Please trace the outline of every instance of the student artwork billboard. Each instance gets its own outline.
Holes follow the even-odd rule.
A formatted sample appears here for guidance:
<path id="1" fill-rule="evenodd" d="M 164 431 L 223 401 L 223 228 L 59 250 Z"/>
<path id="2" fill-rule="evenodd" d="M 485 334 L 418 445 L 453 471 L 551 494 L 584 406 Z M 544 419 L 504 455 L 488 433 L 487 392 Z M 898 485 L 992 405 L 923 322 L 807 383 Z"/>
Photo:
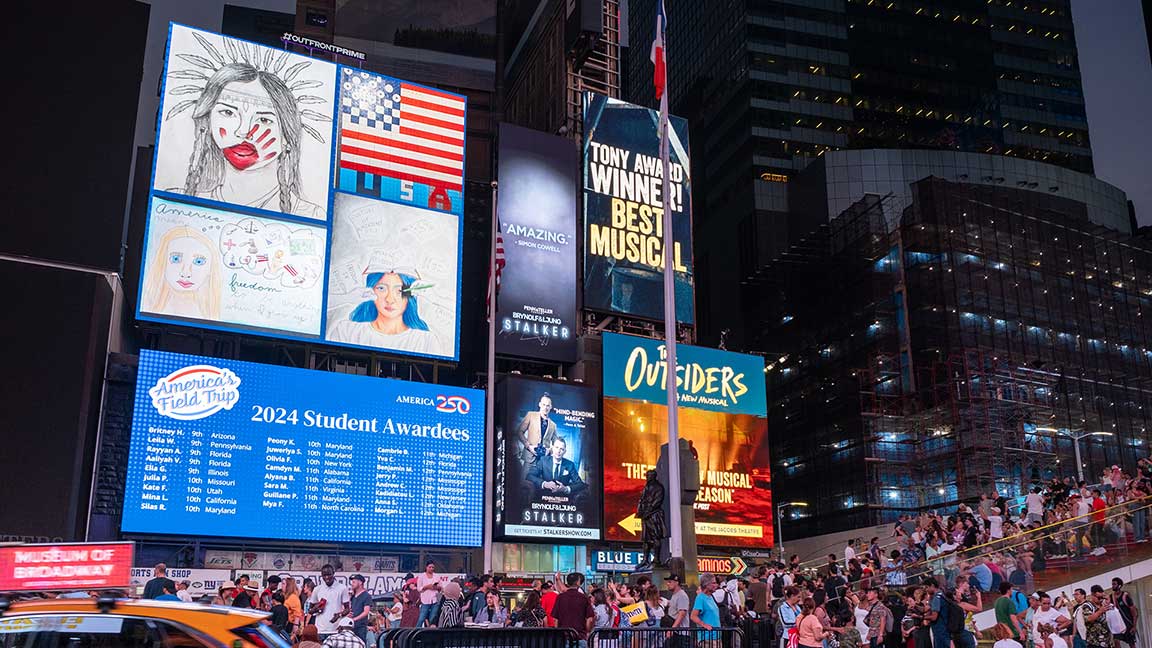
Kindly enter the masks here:
<path id="1" fill-rule="evenodd" d="M 466 97 L 178 25 L 170 29 L 137 315 L 141 319 L 453 360 L 457 358 Z"/>
<path id="2" fill-rule="evenodd" d="M 326 220 L 330 182 L 332 132 L 336 71 L 334 64 L 174 24 L 169 35 L 167 68 L 162 100 L 153 187 L 157 190 L 317 220 Z"/>
<path id="3" fill-rule="evenodd" d="M 600 95 L 586 92 L 584 110 L 584 160 L 583 179 L 585 232 L 584 307 L 654 320 L 663 318 L 663 279 L 665 234 L 663 226 L 663 192 L 667 191 L 673 218 L 673 231 L 676 308 L 678 322 L 694 322 L 694 281 L 691 240 L 691 185 L 687 120 L 671 116 L 670 143 L 670 182 L 665 184 L 659 150 L 659 112 Z"/>
<path id="4" fill-rule="evenodd" d="M 498 324 L 496 344 L 499 353 L 559 362 L 573 362 L 576 358 L 576 293 L 570 288 L 576 284 L 576 191 L 577 149 L 570 140 L 507 124 L 500 124 L 498 223 L 502 232 L 505 260 L 497 302 Z"/>
<path id="5" fill-rule="evenodd" d="M 600 457 L 600 429 L 596 390 L 588 387 L 507 376 L 502 380 L 497 392 L 496 520 L 494 533 L 497 537 L 537 541 L 574 540 L 592 541 L 601 539 L 601 493 L 603 482 Z"/>
<path id="6" fill-rule="evenodd" d="M 338 343 L 432 356 L 455 357 L 457 339 L 460 218 L 450 213 L 430 211 L 339 193 L 336 197 L 329 281 L 326 339 Z"/>
<path id="7" fill-rule="evenodd" d="M 698 541 L 705 546 L 760 548 L 773 546 L 772 519 L 763 512 L 773 510 L 768 446 L 764 365 L 761 357 L 679 344 L 675 376 L 678 382 L 679 435 L 688 441 L 699 462 L 700 489 L 694 506 Z M 668 375 L 662 340 L 607 333 L 603 335 L 604 381 L 604 510 L 607 541 L 639 542 L 640 522 L 635 515 L 637 502 L 645 484 L 645 473 L 656 466 L 662 445 L 667 443 L 666 381 Z"/>

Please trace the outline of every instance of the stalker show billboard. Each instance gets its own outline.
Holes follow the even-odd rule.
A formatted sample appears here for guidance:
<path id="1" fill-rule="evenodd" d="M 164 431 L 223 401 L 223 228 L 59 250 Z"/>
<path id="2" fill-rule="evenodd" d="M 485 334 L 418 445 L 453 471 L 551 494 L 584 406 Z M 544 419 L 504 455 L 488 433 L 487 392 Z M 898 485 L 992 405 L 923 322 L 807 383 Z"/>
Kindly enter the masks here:
<path id="1" fill-rule="evenodd" d="M 507 539 L 550 541 L 558 539 L 577 540 L 599 540 L 601 536 L 601 493 L 603 481 L 600 450 L 600 425 L 596 390 L 585 386 L 506 376 L 497 391 L 497 431 L 495 536 Z"/>
<path id="2" fill-rule="evenodd" d="M 576 197 L 577 147 L 567 139 L 507 124 L 500 125 L 498 220 L 503 239 L 505 262 L 497 301 L 498 329 L 496 344 L 499 353 L 559 362 L 575 362 L 576 292 L 570 288 L 576 284 Z"/>
<path id="3" fill-rule="evenodd" d="M 696 532 L 700 545 L 758 548 L 773 546 L 771 477 L 768 447 L 764 363 L 761 357 L 679 344 L 676 371 L 678 385 L 679 435 L 689 442 L 699 462 L 700 489 L 695 504 Z M 645 473 L 656 466 L 662 444 L 667 444 L 666 369 L 664 344 L 660 340 L 608 333 L 603 334 L 604 381 L 604 512 L 607 541 L 640 541 L 640 522 L 635 516 L 636 506 L 645 484 Z"/>
<path id="4" fill-rule="evenodd" d="M 670 183 L 664 183 L 659 143 L 659 112 L 596 94 L 586 93 L 584 109 L 584 214 L 585 222 L 584 301 L 587 309 L 619 313 L 645 319 L 663 319 L 663 291 L 664 243 L 662 196 L 666 186 L 673 217 L 675 287 L 677 319 L 682 323 L 694 322 L 694 280 L 691 239 L 691 185 L 687 120 L 670 117 Z"/>

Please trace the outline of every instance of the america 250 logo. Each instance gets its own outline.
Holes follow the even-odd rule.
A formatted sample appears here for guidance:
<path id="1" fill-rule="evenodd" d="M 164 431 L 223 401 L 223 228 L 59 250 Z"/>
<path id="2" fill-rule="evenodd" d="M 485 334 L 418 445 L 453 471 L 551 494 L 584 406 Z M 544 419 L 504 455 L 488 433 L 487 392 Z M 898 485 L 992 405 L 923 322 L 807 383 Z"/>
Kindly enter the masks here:
<path id="1" fill-rule="evenodd" d="M 149 391 L 153 405 L 161 415 L 180 420 L 195 420 L 205 418 L 221 410 L 230 410 L 239 398 L 240 378 L 230 370 L 209 365 L 194 365 L 179 369 L 160 379 Z"/>
<path id="2" fill-rule="evenodd" d="M 471 406 L 470 402 L 467 398 L 459 396 L 448 396 L 438 395 L 436 398 L 436 410 L 441 412 L 450 413 L 457 412 L 461 414 L 466 414 L 470 412 Z"/>

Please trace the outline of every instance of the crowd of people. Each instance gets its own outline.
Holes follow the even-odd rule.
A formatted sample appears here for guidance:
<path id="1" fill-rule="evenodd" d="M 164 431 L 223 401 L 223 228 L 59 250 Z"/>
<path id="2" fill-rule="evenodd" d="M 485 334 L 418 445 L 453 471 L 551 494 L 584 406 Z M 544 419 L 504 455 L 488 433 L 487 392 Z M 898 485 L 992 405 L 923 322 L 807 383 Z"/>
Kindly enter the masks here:
<path id="1" fill-rule="evenodd" d="M 318 582 L 270 576 L 261 588 L 244 576 L 224 583 L 216 594 L 203 602 L 269 611 L 269 623 L 301 648 L 364 648 L 388 628 L 551 627 L 570 628 L 584 644 L 592 636 L 614 648 L 675 648 L 682 629 L 742 628 L 744 635 L 769 648 L 892 648 L 975 648 L 978 637 L 994 638 L 999 648 L 1136 648 L 1137 608 L 1118 577 L 1108 589 L 1100 586 L 1053 594 L 1037 589 L 1035 576 L 1054 560 L 1106 555 L 1107 547 L 1119 542 L 1143 543 L 1148 538 L 1147 509 L 1152 503 L 1152 462 L 1144 458 L 1133 476 L 1114 465 L 1095 487 L 1063 478 L 1036 485 L 1022 498 L 1010 499 L 995 491 L 948 513 L 933 511 L 899 517 L 888 538 L 874 537 L 867 543 L 848 541 L 841 554 L 829 554 L 821 565 L 805 564 L 796 556 L 754 568 L 750 576 L 722 579 L 703 573 L 693 599 L 673 574 L 658 587 L 645 575 L 631 583 L 587 582 L 581 572 L 539 580 L 515 598 L 515 609 L 505 608 L 506 594 L 491 575 L 446 581 L 429 561 L 422 573 L 406 575 L 400 590 L 374 600 L 361 576 L 351 576 L 346 585 L 337 581 L 333 567 L 324 565 Z M 187 584 L 168 580 L 160 564 L 145 587 L 144 598 L 191 601 Z M 980 632 L 972 617 L 985 609 L 994 609 L 995 625 Z"/>

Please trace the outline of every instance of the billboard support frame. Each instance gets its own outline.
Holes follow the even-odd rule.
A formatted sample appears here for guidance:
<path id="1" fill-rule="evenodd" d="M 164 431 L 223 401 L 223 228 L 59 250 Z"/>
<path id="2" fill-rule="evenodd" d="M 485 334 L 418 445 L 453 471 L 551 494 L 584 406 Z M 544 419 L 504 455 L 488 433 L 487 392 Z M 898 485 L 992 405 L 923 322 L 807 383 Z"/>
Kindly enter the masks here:
<path id="1" fill-rule="evenodd" d="M 492 209 L 490 227 L 490 251 L 488 279 L 488 331 L 485 442 L 486 465 L 495 458 L 495 431 L 494 427 L 495 389 L 495 351 L 497 303 L 495 267 L 498 231 L 497 218 L 498 182 L 494 179 L 491 183 L 492 201 Z M 493 471 L 485 470 L 483 550 L 484 573 L 492 574 L 494 500 L 495 496 Z"/>

